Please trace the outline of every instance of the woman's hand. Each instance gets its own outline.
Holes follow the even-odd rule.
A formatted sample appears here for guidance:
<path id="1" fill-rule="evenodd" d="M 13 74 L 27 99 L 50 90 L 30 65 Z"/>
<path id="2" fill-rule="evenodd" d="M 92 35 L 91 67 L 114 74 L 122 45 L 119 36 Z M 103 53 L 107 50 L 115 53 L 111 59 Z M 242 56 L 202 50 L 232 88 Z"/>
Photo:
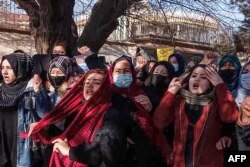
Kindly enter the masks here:
<path id="1" fill-rule="evenodd" d="M 33 81 L 33 88 L 35 92 L 38 92 L 40 89 L 41 83 L 42 85 L 42 80 L 38 74 L 34 74 Z"/>
<path id="2" fill-rule="evenodd" d="M 37 126 L 38 122 L 34 122 L 36 123 L 31 123 L 29 129 L 28 136 L 29 138 L 31 134 L 36 126 Z"/>
<path id="3" fill-rule="evenodd" d="M 218 149 L 219 151 L 225 149 L 225 148 L 229 148 L 231 146 L 232 142 L 231 138 L 230 138 L 226 136 L 222 137 L 216 144 L 217 151 Z"/>
<path id="4" fill-rule="evenodd" d="M 80 47 L 77 48 L 78 52 L 82 55 L 88 56 L 93 54 L 93 53 L 89 47 L 87 46 L 81 46 L 83 47 L 78 48 Z"/>
<path id="5" fill-rule="evenodd" d="M 179 78 L 175 77 L 176 78 L 173 78 L 169 85 L 168 90 L 170 92 L 173 94 L 175 94 L 182 88 Z"/>
<path id="6" fill-rule="evenodd" d="M 206 76 L 209 81 L 214 85 L 212 86 L 217 86 L 218 84 L 223 83 L 223 81 L 219 75 L 213 68 L 207 67 L 205 69 Z"/>
<path id="7" fill-rule="evenodd" d="M 250 96 L 247 96 L 243 101 L 241 105 L 242 117 L 242 119 L 241 117 L 243 123 L 248 124 L 250 124 Z"/>
<path id="8" fill-rule="evenodd" d="M 203 60 L 199 63 L 202 64 L 207 64 L 205 65 L 213 64 L 213 63 L 218 56 L 214 53 L 212 52 L 206 52 L 204 55 Z"/>
<path id="9" fill-rule="evenodd" d="M 65 156 L 69 156 L 70 145 L 68 143 L 67 139 L 63 140 L 59 138 L 51 142 L 54 143 L 53 151 L 57 151 L 56 152 L 60 151 L 61 154 Z"/>
<path id="10" fill-rule="evenodd" d="M 136 71 L 138 71 L 142 70 L 142 69 L 147 63 L 147 59 L 145 57 L 139 56 L 136 58 L 136 68 L 135 66 Z"/>
<path id="11" fill-rule="evenodd" d="M 146 111 L 147 110 L 149 113 L 152 109 L 152 104 L 150 100 L 147 96 L 143 95 L 139 95 L 135 97 L 135 101 L 142 105 Z"/>

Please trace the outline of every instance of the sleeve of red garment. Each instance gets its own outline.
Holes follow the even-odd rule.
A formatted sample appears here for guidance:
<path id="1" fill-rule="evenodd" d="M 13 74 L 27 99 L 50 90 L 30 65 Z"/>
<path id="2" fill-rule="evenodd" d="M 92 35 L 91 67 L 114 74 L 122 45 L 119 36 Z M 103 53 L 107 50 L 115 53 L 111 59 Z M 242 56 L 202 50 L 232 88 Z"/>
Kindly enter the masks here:
<path id="1" fill-rule="evenodd" d="M 173 121 L 174 115 L 174 110 L 175 104 L 178 99 L 176 95 L 171 93 L 167 91 L 164 95 L 153 116 L 153 122 L 156 128 L 161 129 L 165 128 L 165 127 Z"/>
<path id="2" fill-rule="evenodd" d="M 218 104 L 219 110 L 219 115 L 222 121 L 227 123 L 232 122 L 236 122 L 237 118 L 239 114 L 239 110 L 235 101 L 233 97 L 227 87 L 223 82 L 215 87 L 216 95 L 216 100 Z"/>

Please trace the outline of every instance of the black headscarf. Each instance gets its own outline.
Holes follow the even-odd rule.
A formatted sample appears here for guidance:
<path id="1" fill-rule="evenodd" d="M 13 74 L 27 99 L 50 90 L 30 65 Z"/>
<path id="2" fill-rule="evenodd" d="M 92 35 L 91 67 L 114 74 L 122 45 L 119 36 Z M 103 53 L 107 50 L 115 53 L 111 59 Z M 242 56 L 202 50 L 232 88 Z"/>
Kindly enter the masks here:
<path id="1" fill-rule="evenodd" d="M 51 55 L 41 54 L 37 54 L 32 57 L 33 59 L 33 65 L 34 63 L 33 70 L 33 74 L 38 74 L 41 78 L 43 81 L 43 82 L 47 80 L 47 71 L 49 66 L 49 62 L 51 58 Z"/>
<path id="2" fill-rule="evenodd" d="M 185 59 L 183 55 L 179 53 L 175 53 L 171 55 L 170 55 L 168 59 L 168 62 L 170 62 L 169 59 L 170 61 L 171 57 L 176 57 L 178 64 L 179 68 L 178 71 L 175 72 L 177 77 L 184 73 L 185 69 Z"/>
<path id="3" fill-rule="evenodd" d="M 157 85 L 156 89 L 160 92 L 163 93 L 164 93 L 173 77 L 175 77 L 175 72 L 174 68 L 171 63 L 170 63 L 166 61 L 160 61 L 158 62 L 153 66 L 151 70 L 152 74 L 148 79 L 149 82 L 145 83 L 146 86 L 153 86 L 152 84 L 152 80 L 154 76 L 153 72 L 155 71 L 156 67 L 160 66 L 161 65 L 162 65 L 167 69 L 168 75 L 165 80 L 161 85 Z"/>
<path id="4" fill-rule="evenodd" d="M 148 60 L 145 66 L 143 66 L 142 70 L 140 70 L 137 74 L 137 78 L 144 82 L 145 82 L 148 77 L 150 77 L 151 73 L 152 73 L 152 69 L 149 70 L 150 66 L 151 61 L 152 62 L 156 62 L 155 63 L 157 62 L 153 60 L 149 60 L 149 62 Z"/>
<path id="5" fill-rule="evenodd" d="M 16 77 L 16 79 L 13 83 L 9 84 L 2 83 L 1 87 L 0 96 L 0 106 L 4 106 L 4 107 L 8 106 L 12 106 L 16 105 L 19 98 L 21 96 L 25 89 L 28 83 L 32 76 L 32 61 L 31 57 L 24 53 L 13 53 L 9 55 L 3 56 L 2 61 L 7 60 L 12 68 Z"/>
<path id="6" fill-rule="evenodd" d="M 168 87 L 169 84 L 172 79 L 175 75 L 175 71 L 174 68 L 171 63 L 170 63 L 166 61 L 159 61 L 152 67 L 150 71 L 152 72 L 145 82 L 145 84 L 143 87 L 144 90 L 152 103 L 153 107 L 152 111 L 155 111 L 161 100 L 163 95 Z M 153 74 L 153 73 L 158 66 L 159 66 L 162 65 L 167 69 L 168 76 L 166 76 L 166 77 L 159 74 Z"/>
<path id="7" fill-rule="evenodd" d="M 238 80 L 241 69 L 241 65 L 239 60 L 237 56 L 233 54 L 230 54 L 225 56 L 220 60 L 219 65 L 219 72 L 218 72 L 220 76 L 221 76 L 223 80 L 227 85 L 230 91 L 232 92 L 237 88 L 238 84 Z M 229 69 L 221 70 L 221 67 L 228 62 L 229 62 L 233 64 L 234 68 L 233 70 Z"/>

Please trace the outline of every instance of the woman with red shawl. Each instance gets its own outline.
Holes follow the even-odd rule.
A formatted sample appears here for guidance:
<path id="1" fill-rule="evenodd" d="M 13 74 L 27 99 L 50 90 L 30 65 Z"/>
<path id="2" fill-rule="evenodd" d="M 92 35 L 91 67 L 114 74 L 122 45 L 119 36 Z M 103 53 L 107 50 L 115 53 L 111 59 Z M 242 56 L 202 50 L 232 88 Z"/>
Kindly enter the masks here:
<path id="1" fill-rule="evenodd" d="M 162 167 L 166 166 L 164 159 L 167 160 L 169 151 L 169 149 L 163 134 L 159 133 L 154 127 L 149 113 L 152 109 L 152 105 L 149 99 L 145 94 L 140 86 L 136 82 L 136 75 L 135 70 L 131 61 L 130 57 L 126 56 L 120 56 L 112 65 L 109 70 L 109 74 L 111 86 L 113 92 L 112 99 L 112 104 L 118 111 L 126 113 L 130 113 L 130 123 L 128 132 L 127 136 L 128 140 L 128 151 L 127 162 L 126 166 L 135 167 L 154 167 L 152 166 Z"/>
<path id="2" fill-rule="evenodd" d="M 47 114 L 39 123 L 32 132 L 32 136 L 38 141 L 41 141 L 46 144 L 54 144 L 54 150 L 50 162 L 50 167 L 61 167 L 65 166 L 70 167 L 85 167 L 89 166 L 98 167 L 100 166 L 105 167 L 117 167 L 123 165 L 126 148 L 126 141 L 125 128 L 128 114 L 119 111 L 111 106 L 111 93 L 109 79 L 103 70 L 91 70 L 82 77 L 79 81 L 65 96 L 52 111 Z M 69 122 L 62 134 L 52 138 L 46 127 L 50 126 L 66 119 L 65 122 Z M 72 116 L 74 117 L 73 121 L 68 121 Z"/>
<path id="3" fill-rule="evenodd" d="M 122 56 L 115 61 L 111 67 L 109 73 L 109 80 L 111 84 L 111 89 L 113 93 L 112 98 L 112 107 L 118 110 L 117 115 L 124 115 L 119 120 L 119 126 L 122 125 L 122 134 L 126 133 L 128 144 L 128 150 L 125 162 L 121 164 L 125 166 L 136 167 L 165 167 L 166 165 L 162 157 L 157 148 L 161 149 L 161 151 L 166 150 L 166 146 L 162 138 L 155 130 L 152 123 L 150 115 L 148 113 L 151 111 L 152 107 L 151 103 L 140 87 L 136 83 L 136 77 L 135 73 L 134 68 L 128 56 Z M 63 154 L 68 155 L 72 158 L 71 154 L 75 149 L 75 153 L 81 154 L 81 158 L 85 156 L 84 152 L 86 145 L 83 145 L 74 149 L 68 147 L 66 142 L 60 139 L 53 142 L 58 142 L 55 144 L 55 148 L 59 149 Z M 105 164 L 108 166 L 112 166 L 112 164 Z M 112 119 L 114 122 L 114 116 Z M 116 167 L 118 166 L 116 163 Z M 119 145 L 123 146 L 122 144 Z"/>

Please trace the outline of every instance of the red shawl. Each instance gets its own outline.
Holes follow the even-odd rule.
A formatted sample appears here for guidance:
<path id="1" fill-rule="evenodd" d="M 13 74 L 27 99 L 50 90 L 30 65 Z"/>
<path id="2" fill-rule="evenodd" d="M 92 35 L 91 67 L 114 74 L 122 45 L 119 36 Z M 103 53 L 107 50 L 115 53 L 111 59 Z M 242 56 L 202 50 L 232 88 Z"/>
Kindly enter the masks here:
<path id="1" fill-rule="evenodd" d="M 137 110 L 135 113 L 135 116 L 138 121 L 138 123 L 149 139 L 161 152 L 167 162 L 170 160 L 168 160 L 169 158 L 170 148 L 167 142 L 166 138 L 163 133 L 158 130 L 158 129 L 154 127 L 152 118 L 142 105 L 135 101 L 135 97 L 139 95 L 145 95 L 145 93 L 141 87 L 136 83 L 136 73 L 132 63 L 130 59 L 125 56 L 123 56 L 117 60 L 113 63 L 109 70 L 109 77 L 112 91 L 122 95 L 126 95 L 130 100 L 136 106 Z M 132 76 L 132 83 L 129 88 L 118 88 L 115 84 L 113 80 L 113 72 L 115 64 L 119 61 L 119 59 L 125 59 L 129 62 L 131 66 Z"/>
<path id="2" fill-rule="evenodd" d="M 109 78 L 106 76 L 102 85 L 98 91 L 87 101 L 83 104 L 83 83 L 89 74 L 94 72 L 90 71 L 84 75 L 77 83 L 64 97 L 55 107 L 55 108 L 46 115 L 41 120 L 34 130 L 32 134 L 33 138 L 37 141 L 41 141 L 46 144 L 50 144 L 54 139 L 59 138 L 63 139 L 67 138 L 69 142 L 70 146 L 76 146 L 82 143 L 90 143 L 93 139 L 94 133 L 99 129 L 102 124 L 103 119 L 110 105 L 111 90 L 109 86 Z M 46 127 L 47 127 L 65 119 L 73 113 L 77 113 L 76 117 L 72 122 L 65 130 L 61 135 L 54 138 L 50 138 L 46 133 Z M 87 165 L 77 163 L 70 160 L 68 156 L 63 156 L 59 153 L 53 152 L 50 162 L 50 167 L 61 167 L 65 166 L 70 167 L 86 167 Z"/>

